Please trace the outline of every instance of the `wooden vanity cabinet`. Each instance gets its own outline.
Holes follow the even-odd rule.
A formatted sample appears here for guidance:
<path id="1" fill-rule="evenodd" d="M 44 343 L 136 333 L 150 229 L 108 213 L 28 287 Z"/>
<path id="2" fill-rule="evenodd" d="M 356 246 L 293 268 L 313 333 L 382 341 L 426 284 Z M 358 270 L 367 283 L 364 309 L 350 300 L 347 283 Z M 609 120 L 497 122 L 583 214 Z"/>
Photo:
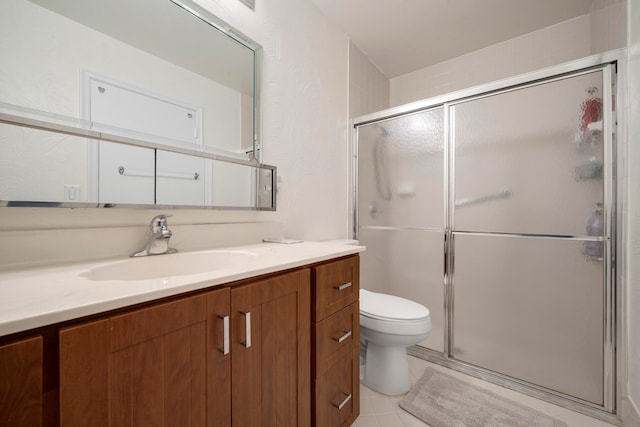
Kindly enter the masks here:
<path id="1" fill-rule="evenodd" d="M 234 426 L 306 427 L 310 425 L 311 411 L 310 392 L 310 269 L 305 269 L 231 289 L 232 335 L 232 420 Z"/>
<path id="2" fill-rule="evenodd" d="M 359 256 L 352 257 L 312 267 L 312 374 L 313 382 L 312 395 L 314 399 L 312 415 L 313 425 L 319 427 L 350 426 L 359 415 L 359 330 Z"/>
<path id="3" fill-rule="evenodd" d="M 69 328 L 60 331 L 60 418 L 62 426 L 90 425 L 95 426 L 230 426 L 230 356 L 222 354 L 218 347 L 222 347 L 224 317 L 229 315 L 229 288 L 218 290 L 161 304 Z"/>
<path id="4" fill-rule="evenodd" d="M 43 425 L 43 338 L 39 336 L 33 338 L 25 339 L 0 346 L 0 426 L 5 427 L 33 427 Z"/>
<path id="5" fill-rule="evenodd" d="M 231 426 L 306 426 L 310 420 L 310 303 L 309 268 L 242 285 L 226 287 L 128 312 L 60 330 L 60 418 L 62 426 Z"/>

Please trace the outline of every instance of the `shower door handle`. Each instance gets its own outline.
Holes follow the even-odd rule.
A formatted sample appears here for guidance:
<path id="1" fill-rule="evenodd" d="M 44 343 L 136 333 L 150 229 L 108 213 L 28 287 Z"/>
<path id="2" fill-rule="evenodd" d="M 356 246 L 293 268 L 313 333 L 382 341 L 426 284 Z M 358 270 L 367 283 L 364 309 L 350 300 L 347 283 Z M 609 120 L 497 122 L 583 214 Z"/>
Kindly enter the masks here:
<path id="1" fill-rule="evenodd" d="M 345 290 L 346 289 L 352 286 L 352 282 L 346 282 L 341 285 L 337 286 L 336 286 L 333 288 L 339 291 Z"/>

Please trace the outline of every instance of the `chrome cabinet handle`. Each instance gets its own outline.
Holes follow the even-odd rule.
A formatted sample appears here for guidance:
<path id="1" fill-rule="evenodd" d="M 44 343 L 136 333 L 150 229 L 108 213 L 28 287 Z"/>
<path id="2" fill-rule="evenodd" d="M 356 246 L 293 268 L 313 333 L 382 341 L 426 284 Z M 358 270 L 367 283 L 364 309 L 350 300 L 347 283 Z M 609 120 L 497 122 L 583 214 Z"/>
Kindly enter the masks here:
<path id="1" fill-rule="evenodd" d="M 229 354 L 230 341 L 229 338 L 229 316 L 218 316 L 219 318 L 223 320 L 223 346 L 219 348 L 218 349 L 225 355 Z"/>
<path id="2" fill-rule="evenodd" d="M 240 312 L 241 314 L 245 316 L 245 341 L 240 342 L 244 347 L 249 348 L 251 347 L 251 313 L 249 312 Z"/>
<path id="3" fill-rule="evenodd" d="M 344 331 L 343 330 L 344 334 L 338 338 L 335 338 L 333 339 L 339 343 L 341 343 L 347 339 L 352 335 L 352 331 L 350 330 L 348 331 Z"/>
<path id="4" fill-rule="evenodd" d="M 351 400 L 352 396 L 352 394 L 348 393 L 342 393 L 346 396 L 344 400 L 339 404 L 333 404 L 333 406 L 340 410 Z"/>
<path id="5" fill-rule="evenodd" d="M 339 286 L 335 286 L 334 289 L 341 291 L 348 288 L 352 286 L 352 282 L 346 282 Z"/>

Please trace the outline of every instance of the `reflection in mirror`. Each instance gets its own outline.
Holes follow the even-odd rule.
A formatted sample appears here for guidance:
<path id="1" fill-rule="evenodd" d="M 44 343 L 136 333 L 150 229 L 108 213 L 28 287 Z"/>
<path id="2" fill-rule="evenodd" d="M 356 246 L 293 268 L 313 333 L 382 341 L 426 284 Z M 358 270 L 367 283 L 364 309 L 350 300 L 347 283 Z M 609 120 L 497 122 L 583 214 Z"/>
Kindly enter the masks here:
<path id="1" fill-rule="evenodd" d="M 89 199 L 97 199 L 99 203 L 112 204 L 154 204 L 154 186 L 155 154 L 153 149 L 126 145 L 110 142 L 102 141 L 99 159 L 97 187 L 97 193 L 94 188 L 88 195 Z M 88 171 L 92 172 L 91 166 Z"/>
<path id="2" fill-rule="evenodd" d="M 205 159 L 157 150 L 156 157 L 156 203 L 169 206 L 178 205 L 200 206 L 204 204 L 218 207 L 255 208 L 268 209 L 275 208 L 272 193 L 275 170 L 267 167 L 254 167 L 222 161 Z M 203 170 L 209 171 L 207 175 L 201 174 Z M 176 157 L 183 158 L 180 162 L 176 161 Z"/>
<path id="3" fill-rule="evenodd" d="M 0 124 L 0 133 L 2 137 L 0 144 L 0 201 L 60 202 L 65 201 L 74 202 L 98 202 L 87 198 L 87 170 L 86 166 L 87 150 L 87 142 L 85 138 L 6 124 Z"/>
<path id="4" fill-rule="evenodd" d="M 156 150 L 156 203 L 164 205 L 177 205 L 208 206 L 212 205 L 211 168 L 213 160 L 160 150 Z M 242 192 L 249 191 L 254 185 L 247 183 L 247 188 L 238 188 Z M 249 207 L 249 205 L 236 205 L 238 206 Z M 229 191 L 233 191 L 230 185 Z"/>
<path id="5" fill-rule="evenodd" d="M 17 124 L 0 123 L 0 132 L 5 136 L 0 144 L 0 206 L 125 207 L 165 207 L 275 210 L 275 192 L 276 167 L 238 160 L 234 162 L 205 153 L 188 154 L 187 150 L 170 151 L 150 146 L 139 146 L 107 140 L 98 141 L 102 149 L 97 171 L 92 172 L 91 163 L 86 137 L 68 132 L 45 130 Z M 90 192 L 85 191 L 95 179 L 97 190 Z M 92 140 L 99 136 L 109 138 L 108 134 L 91 133 Z M 104 152 L 119 154 L 115 157 L 104 156 Z M 0 121 L 7 117 L 0 114 Z"/>
<path id="6" fill-rule="evenodd" d="M 83 202 L 99 204 L 213 206 L 261 208 L 256 183 L 260 178 L 257 121 L 258 77 L 255 73 L 260 47 L 189 0 L 85 0 L 78 2 L 63 0 L 3 0 L 3 12 L 0 16 L 0 54 L 4 61 L 0 73 L 0 110 L 12 116 L 35 118 L 39 122 L 54 123 L 73 128 L 67 135 L 25 128 L 22 120 L 1 120 L 22 126 L 1 125 L 0 130 L 0 163 L 0 200 L 7 201 Z M 131 178 L 126 192 L 114 183 Z M 98 137 L 88 140 L 80 136 L 98 133 Z M 116 136 L 114 144 L 114 138 L 101 138 L 102 133 Z M 14 159 L 17 151 L 27 155 Z M 197 177 L 188 182 L 186 175 Z M 182 191 L 186 185 L 194 190 Z"/>
<path id="7" fill-rule="evenodd" d="M 254 136 L 254 84 L 255 52 L 169 0 L 84 0 L 80 3 L 61 0 L 4 0 L 0 29 L 0 54 L 3 59 L 0 101 L 7 103 L 153 134 L 141 121 L 146 118 L 144 113 L 124 119 L 111 117 L 109 108 L 125 109 L 122 114 L 152 106 L 166 114 L 168 103 L 192 106 L 199 114 L 197 126 L 191 128 L 193 142 L 217 153 L 240 158 L 248 151 L 253 151 Z M 153 106 L 153 99 L 166 105 Z M 160 123 L 163 119 L 155 118 L 150 123 Z"/>

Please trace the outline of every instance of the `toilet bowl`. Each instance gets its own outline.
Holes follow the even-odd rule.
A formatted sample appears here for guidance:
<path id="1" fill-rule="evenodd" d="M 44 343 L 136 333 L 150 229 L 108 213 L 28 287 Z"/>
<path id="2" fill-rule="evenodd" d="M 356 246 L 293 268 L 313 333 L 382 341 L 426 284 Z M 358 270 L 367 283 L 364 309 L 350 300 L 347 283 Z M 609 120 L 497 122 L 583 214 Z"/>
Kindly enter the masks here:
<path id="1" fill-rule="evenodd" d="M 366 386 L 381 393 L 389 395 L 397 395 L 407 393 L 411 387 L 406 347 L 419 343 L 426 338 L 431 328 L 431 322 L 429 310 L 421 304 L 399 297 L 360 289 L 360 319 L 361 353 L 365 368 L 361 372 L 361 382 Z"/>

